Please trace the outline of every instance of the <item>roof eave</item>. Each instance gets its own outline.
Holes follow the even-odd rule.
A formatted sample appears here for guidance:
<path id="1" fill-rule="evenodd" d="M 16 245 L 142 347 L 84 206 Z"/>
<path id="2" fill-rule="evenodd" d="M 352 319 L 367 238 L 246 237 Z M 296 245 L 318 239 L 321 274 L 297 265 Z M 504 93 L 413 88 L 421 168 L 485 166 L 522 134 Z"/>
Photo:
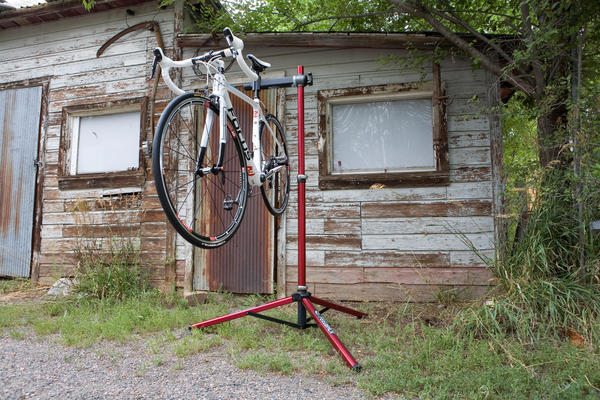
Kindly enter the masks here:
<path id="1" fill-rule="evenodd" d="M 436 46 L 447 44 L 446 40 L 440 35 L 435 33 L 367 33 L 342 32 L 262 32 L 258 33 L 248 33 L 241 35 L 246 46 L 277 47 L 309 47 L 332 48 L 404 48 L 408 47 L 417 48 L 432 48 Z M 227 46 L 221 34 L 178 34 L 176 43 L 181 47 L 208 48 L 217 48 Z"/>
<path id="2" fill-rule="evenodd" d="M 16 28 L 16 27 L 54 21 L 65 18 L 79 16 L 121 7 L 125 7 L 157 0 L 110 0 L 96 3 L 94 7 L 91 11 L 87 11 L 84 7 L 81 0 L 65 0 L 63 1 L 55 1 L 31 7 L 15 9 L 0 13 L 0 29 Z"/>

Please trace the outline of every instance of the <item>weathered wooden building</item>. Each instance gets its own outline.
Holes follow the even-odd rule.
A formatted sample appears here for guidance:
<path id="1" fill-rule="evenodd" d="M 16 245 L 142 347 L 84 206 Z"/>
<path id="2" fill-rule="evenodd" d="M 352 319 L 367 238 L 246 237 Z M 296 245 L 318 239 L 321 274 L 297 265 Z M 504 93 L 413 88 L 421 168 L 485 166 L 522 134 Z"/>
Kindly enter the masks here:
<path id="1" fill-rule="evenodd" d="M 358 300 L 400 300 L 429 301 L 449 289 L 458 295 L 478 295 L 488 287 L 491 274 L 474 250 L 491 257 L 502 228 L 495 221 L 502 207 L 501 160 L 501 129 L 498 116 L 489 110 L 499 101 L 499 82 L 484 70 L 474 70 L 468 59 L 450 54 L 438 63 L 429 62 L 408 67 L 404 61 L 446 45 L 439 36 L 424 34 L 294 33 L 258 33 L 244 35 L 246 50 L 271 63 L 265 77 L 293 76 L 299 63 L 314 75 L 314 85 L 306 88 L 307 236 L 307 278 L 311 292 L 322 297 Z M 187 57 L 210 48 L 222 48 L 225 42 L 210 34 L 184 34 L 185 17 L 181 4 L 159 9 L 155 1 L 117 0 L 101 3 L 93 14 L 83 11 L 79 1 L 55 2 L 33 8 L 0 12 L 0 118 L 4 115 L 2 138 L 1 276 L 14 274 L 14 265 L 21 265 L 22 274 L 45 284 L 71 272 L 75 262 L 74 249 L 84 241 L 109 241 L 116 235 L 132 237 L 140 250 L 142 262 L 158 286 L 167 287 L 174 285 L 187 291 L 224 289 L 243 293 L 278 291 L 281 296 L 295 290 L 297 269 L 297 197 L 293 186 L 291 203 L 285 216 L 275 221 L 262 206 L 260 196 L 252 197 L 241 229 L 230 243 L 217 250 L 200 250 L 184 243 L 167 225 L 154 189 L 149 159 L 144 156 L 141 145 L 152 138 L 152 126 L 172 96 L 162 83 L 156 88 L 148 78 L 153 48 L 157 46 L 157 30 L 142 29 L 125 35 L 96 57 L 97 50 L 116 33 L 141 22 L 156 21 L 167 52 L 176 58 Z M 297 110 L 295 89 L 275 89 L 264 93 L 264 104 L 284 121 L 296 171 L 297 154 L 296 135 Z M 176 77 L 184 88 L 202 90 L 204 84 L 189 70 Z M 234 66 L 228 76 L 234 85 L 246 82 L 244 76 Z M 27 131 L 9 129 L 6 120 L 21 127 L 17 116 L 30 123 Z M 119 126 L 100 138 L 93 133 L 96 126 Z M 28 230 L 19 244 L 13 233 Z M 16 145 L 19 137 L 31 140 L 27 145 Z M 24 188 L 29 185 L 29 196 L 24 199 Z"/>

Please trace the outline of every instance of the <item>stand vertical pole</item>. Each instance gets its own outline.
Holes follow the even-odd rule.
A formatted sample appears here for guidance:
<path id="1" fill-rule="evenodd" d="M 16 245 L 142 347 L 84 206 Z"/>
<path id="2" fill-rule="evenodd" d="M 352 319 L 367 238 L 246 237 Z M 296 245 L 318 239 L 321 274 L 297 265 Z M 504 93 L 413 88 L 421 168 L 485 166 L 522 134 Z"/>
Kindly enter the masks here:
<path id="1" fill-rule="evenodd" d="M 298 290 L 307 290 L 306 281 L 306 263 L 305 224 L 305 184 L 306 178 L 304 160 L 304 88 L 302 84 L 297 87 L 298 97 L 298 173 Z M 304 71 L 303 66 L 299 65 L 297 70 L 299 75 L 303 75 Z"/>
<path id="2" fill-rule="evenodd" d="M 298 219 L 298 292 L 305 293 L 308 289 L 306 283 L 306 255 L 305 232 L 305 182 L 306 180 L 304 158 L 304 86 L 300 84 L 297 88 L 298 126 Z M 307 316 L 306 309 L 302 301 L 298 301 L 298 318 L 297 323 L 302 329 L 306 328 L 307 322 Z M 298 75 L 304 75 L 304 69 L 300 64 L 297 68 Z"/>

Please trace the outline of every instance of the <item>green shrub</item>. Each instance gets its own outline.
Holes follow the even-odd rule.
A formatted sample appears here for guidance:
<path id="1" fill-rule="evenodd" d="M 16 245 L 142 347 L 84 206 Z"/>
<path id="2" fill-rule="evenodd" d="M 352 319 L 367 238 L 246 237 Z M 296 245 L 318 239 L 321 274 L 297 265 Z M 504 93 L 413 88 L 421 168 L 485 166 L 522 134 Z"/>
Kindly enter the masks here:
<path id="1" fill-rule="evenodd" d="M 76 251 L 78 264 L 74 272 L 74 279 L 76 283 L 76 291 L 90 298 L 122 300 L 143 293 L 149 289 L 149 280 L 147 272 L 141 268 L 139 251 L 135 247 L 132 239 L 121 239 L 113 238 L 107 249 L 103 249 L 101 245 L 91 244 L 82 245 Z"/>

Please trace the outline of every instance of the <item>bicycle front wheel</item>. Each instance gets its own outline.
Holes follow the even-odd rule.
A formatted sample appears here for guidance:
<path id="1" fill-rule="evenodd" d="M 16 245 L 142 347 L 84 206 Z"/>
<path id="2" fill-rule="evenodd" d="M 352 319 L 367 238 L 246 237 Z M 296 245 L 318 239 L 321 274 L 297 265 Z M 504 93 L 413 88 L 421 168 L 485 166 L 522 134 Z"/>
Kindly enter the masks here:
<path id="1" fill-rule="evenodd" d="M 275 216 L 281 215 L 286 209 L 288 202 L 290 187 L 290 173 L 289 156 L 287 146 L 283 129 L 280 123 L 274 115 L 270 114 L 265 116 L 266 124 L 262 128 L 260 132 L 260 137 L 262 153 L 262 158 L 265 164 L 262 171 L 267 175 L 265 181 L 261 187 L 261 193 L 266 206 L 270 213 Z"/>
<path id="2" fill-rule="evenodd" d="M 227 123 L 227 143 L 222 145 L 219 136 L 219 109 L 209 99 L 194 93 L 186 93 L 172 100 L 160 117 L 153 144 L 152 167 L 159 199 L 169 221 L 183 238 L 194 245 L 205 248 L 214 248 L 225 244 L 233 235 L 241 223 L 244 213 L 247 199 L 248 183 L 246 172 L 246 164 L 239 141 L 235 138 L 231 122 Z"/>

